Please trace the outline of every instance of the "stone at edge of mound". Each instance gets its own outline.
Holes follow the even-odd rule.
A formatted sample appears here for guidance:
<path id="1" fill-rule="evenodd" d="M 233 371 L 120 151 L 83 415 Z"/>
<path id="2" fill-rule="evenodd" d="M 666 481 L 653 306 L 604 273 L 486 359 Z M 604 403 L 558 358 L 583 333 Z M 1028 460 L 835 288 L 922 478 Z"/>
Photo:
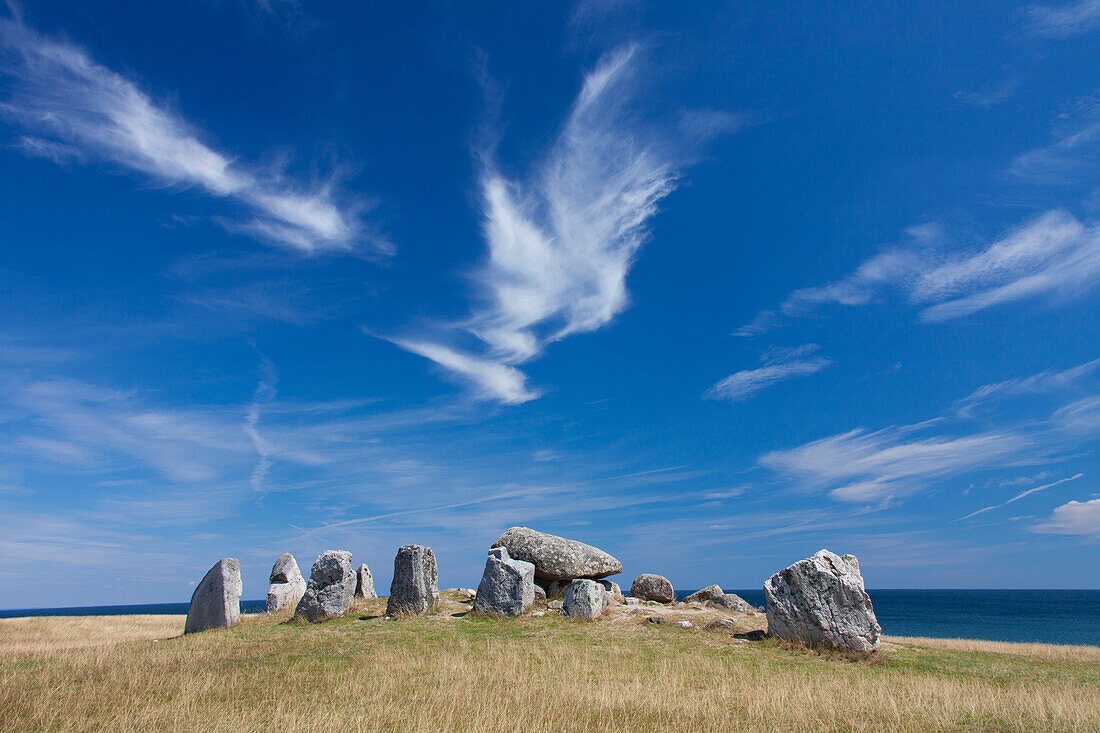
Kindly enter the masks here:
<path id="1" fill-rule="evenodd" d="M 429 547 L 417 545 L 406 545 L 399 548 L 394 563 L 394 572 L 386 611 L 387 615 L 410 614 L 423 614 L 428 612 L 438 601 L 438 571 L 434 554 Z"/>
<path id="2" fill-rule="evenodd" d="M 479 612 L 509 616 L 518 616 L 532 606 L 535 600 L 535 589 L 534 578 L 535 566 L 531 563 L 510 558 L 507 548 L 503 547 L 490 548 L 481 580 L 475 596 L 474 609 Z"/>
<path id="3" fill-rule="evenodd" d="M 632 583 L 630 595 L 639 599 L 657 601 L 663 603 L 672 603 L 675 599 L 675 592 L 670 580 L 661 575 L 646 573 L 636 577 Z"/>
<path id="4" fill-rule="evenodd" d="M 870 652 L 878 647 L 881 632 L 855 558 L 851 556 L 842 557 L 823 549 L 811 557 L 799 561 L 770 577 L 763 585 L 767 603 L 768 634 L 787 640 L 812 645 L 822 644 L 861 654 Z"/>
<path id="5" fill-rule="evenodd" d="M 330 550 L 320 554 L 313 565 L 306 592 L 295 609 L 295 616 L 313 622 L 339 617 L 344 615 L 353 605 L 356 582 L 356 574 L 352 567 L 352 556 L 350 552 Z"/>
<path id="6" fill-rule="evenodd" d="M 708 603 L 714 606 L 742 613 L 746 613 L 754 608 L 749 603 L 736 594 L 726 593 L 719 585 L 715 584 L 695 592 L 684 599 L 684 603 L 699 602 Z"/>
<path id="7" fill-rule="evenodd" d="M 508 529 L 493 543 L 492 547 L 506 547 L 511 558 L 535 564 L 536 579 L 552 581 L 570 581 L 576 578 L 598 579 L 622 572 L 622 565 L 617 559 L 599 548 L 577 541 L 519 526 Z"/>
<path id="8" fill-rule="evenodd" d="M 191 599 L 185 624 L 184 634 L 198 632 L 208 629 L 234 625 L 240 621 L 239 600 L 243 590 L 238 559 L 222 558 L 210 569 L 196 587 Z"/>
<path id="9" fill-rule="evenodd" d="M 296 607 L 306 590 L 306 582 L 301 573 L 295 558 L 289 553 L 284 553 L 275 562 L 269 577 L 269 586 L 266 604 L 267 613 L 271 613 L 289 607 Z"/>
<path id="10" fill-rule="evenodd" d="M 586 620 L 592 620 L 599 617 L 603 612 L 607 603 L 607 598 L 610 594 L 596 581 L 589 579 L 575 579 L 571 583 L 562 603 L 561 614 L 573 619 Z"/>
<path id="11" fill-rule="evenodd" d="M 356 572 L 357 582 L 354 596 L 357 598 L 373 599 L 378 597 L 374 587 L 372 574 L 366 564 L 361 564 Z"/>

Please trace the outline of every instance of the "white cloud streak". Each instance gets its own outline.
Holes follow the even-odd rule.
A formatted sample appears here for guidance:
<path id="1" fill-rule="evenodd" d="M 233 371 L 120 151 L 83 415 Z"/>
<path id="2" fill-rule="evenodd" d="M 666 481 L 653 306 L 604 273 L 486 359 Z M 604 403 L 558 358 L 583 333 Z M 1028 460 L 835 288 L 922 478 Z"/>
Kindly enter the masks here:
<path id="1" fill-rule="evenodd" d="M 818 344 L 806 344 L 796 348 L 770 352 L 764 356 L 765 365 L 761 367 L 737 372 L 718 382 L 709 389 L 705 396 L 709 398 L 738 402 L 747 400 L 766 388 L 787 380 L 811 375 L 832 364 L 832 360 L 824 357 L 807 357 L 819 349 Z"/>
<path id="2" fill-rule="evenodd" d="M 758 335 L 782 324 L 784 319 L 808 316 L 823 306 L 864 306 L 891 290 L 903 293 L 914 307 L 919 308 L 922 322 L 941 322 L 960 318 L 1000 305 L 1041 296 L 1063 299 L 1077 297 L 1093 289 L 1100 281 L 1100 227 L 1086 225 L 1064 210 L 1051 210 L 975 252 L 945 254 L 927 247 L 894 250 L 872 257 L 847 277 L 826 285 L 794 291 L 776 311 L 762 311 L 754 320 L 734 333 L 746 337 Z"/>
<path id="3" fill-rule="evenodd" d="M 1034 32 L 1046 37 L 1060 39 L 1068 38 L 1090 32 L 1100 27 L 1100 0 L 1078 0 L 1078 2 L 1054 6 L 1049 5 L 1035 6 L 1028 10 Z"/>
<path id="4" fill-rule="evenodd" d="M 1006 506 L 1036 493 L 1041 492 L 1059 485 L 1082 478 L 1084 474 L 1079 472 L 1078 474 L 1023 491 L 1015 496 L 1002 503 L 985 507 L 953 521 L 956 522 L 963 521 L 996 509 Z"/>
<path id="5" fill-rule="evenodd" d="M 1100 368 L 1100 358 L 1063 370 L 1047 370 L 1025 378 L 1015 378 L 982 386 L 966 397 L 954 403 L 952 409 L 958 416 L 971 417 L 992 403 L 1015 397 L 1072 392 L 1081 389 L 1084 382 Z"/>
<path id="6" fill-rule="evenodd" d="M 648 140 L 630 123 L 625 111 L 637 53 L 632 47 L 605 56 L 587 76 L 555 142 L 533 176 L 522 181 L 505 178 L 488 153 L 481 153 L 480 185 L 488 259 L 473 276 L 480 288 L 481 302 L 463 328 L 478 339 L 483 355 L 476 355 L 418 337 L 392 340 L 479 385 L 480 395 L 512 404 L 534 399 L 539 393 L 525 387 L 525 376 L 514 368 L 539 356 L 548 344 L 573 335 L 595 331 L 609 323 L 629 305 L 626 277 L 648 234 L 646 224 L 657 211 L 659 202 L 676 187 L 677 174 L 664 147 Z"/>
<path id="7" fill-rule="evenodd" d="M 174 111 L 158 105 L 132 81 L 93 61 L 82 49 L 67 43 L 47 38 L 15 21 L 0 20 L 0 73 L 10 78 L 10 94 L 0 107 L 0 113 L 25 131 L 19 145 L 28 154 L 46 157 L 58 162 L 96 160 L 145 177 L 159 185 L 198 188 L 217 198 L 232 200 L 250 213 L 250 217 L 226 225 L 261 240 L 303 252 L 346 251 L 367 242 L 377 251 L 388 251 L 389 244 L 366 236 L 358 219 L 359 205 L 341 205 L 331 183 L 306 187 L 288 181 L 280 171 L 243 164 L 203 142 L 201 134 Z"/>

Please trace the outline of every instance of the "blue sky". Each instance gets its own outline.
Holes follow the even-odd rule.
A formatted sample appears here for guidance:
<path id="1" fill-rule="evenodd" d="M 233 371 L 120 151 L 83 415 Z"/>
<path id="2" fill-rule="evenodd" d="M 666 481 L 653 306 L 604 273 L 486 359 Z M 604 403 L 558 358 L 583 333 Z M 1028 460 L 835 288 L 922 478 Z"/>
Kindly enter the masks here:
<path id="1" fill-rule="evenodd" d="M 666 574 L 679 587 L 757 588 L 770 573 L 823 547 L 859 555 L 869 587 L 1100 587 L 1100 507 L 1100 1 L 968 8 L 949 2 L 729 4 L 592 0 L 576 4 L 378 3 L 212 0 L 184 4 L 33 2 L 7 5 L 0 23 L 0 572 L 6 607 L 182 601 L 219 556 L 241 558 L 246 598 L 262 598 L 273 558 L 290 550 L 305 569 L 323 549 L 349 549 L 386 588 L 399 544 L 432 545 L 444 586 L 476 585 L 486 548 L 507 526 L 522 524 L 592 542 L 623 560 L 625 581 L 642 571 Z"/>

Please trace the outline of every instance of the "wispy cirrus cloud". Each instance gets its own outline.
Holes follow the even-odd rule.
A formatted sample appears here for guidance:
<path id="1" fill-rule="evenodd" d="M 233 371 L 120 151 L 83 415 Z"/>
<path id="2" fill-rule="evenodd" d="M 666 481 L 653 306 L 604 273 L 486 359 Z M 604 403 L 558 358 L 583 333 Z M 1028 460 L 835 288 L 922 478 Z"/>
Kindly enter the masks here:
<path id="1" fill-rule="evenodd" d="M 1079 392 L 1084 389 L 1087 379 L 1100 370 L 1100 358 L 1062 370 L 1051 369 L 1023 378 L 1014 378 L 995 383 L 983 385 L 966 397 L 955 402 L 951 409 L 959 416 L 970 417 L 991 404 L 1013 397 Z"/>
<path id="2" fill-rule="evenodd" d="M 0 113 L 23 132 L 18 144 L 25 153 L 58 161 L 97 161 L 144 177 L 157 185 L 198 188 L 214 197 L 232 201 L 249 213 L 244 219 L 226 218 L 225 225 L 262 241 L 303 252 L 346 251 L 363 245 L 377 252 L 389 252 L 390 244 L 368 233 L 359 217 L 365 206 L 359 202 L 342 200 L 332 181 L 306 185 L 288 179 L 280 170 L 248 165 L 202 141 L 206 136 L 169 107 L 155 103 L 135 82 L 95 62 L 85 51 L 67 42 L 48 38 L 16 21 L 0 20 L 0 73 L 11 81 Z"/>
<path id="3" fill-rule="evenodd" d="M 737 330 L 734 334 L 751 338 L 779 326 L 788 320 L 810 315 L 827 306 L 864 306 L 890 292 L 901 293 L 918 312 L 923 322 L 941 322 L 960 318 L 1004 304 L 1042 296 L 1063 299 L 1076 297 L 1092 290 L 1100 281 L 1100 226 L 1084 224 L 1068 212 L 1058 209 L 1046 212 L 976 251 L 948 253 L 927 245 L 896 249 L 871 257 L 853 273 L 831 284 L 795 291 L 775 310 L 762 311 L 753 321 Z"/>
<path id="4" fill-rule="evenodd" d="M 549 344 L 570 336 L 595 331 L 612 322 L 630 303 L 625 279 L 648 236 L 647 222 L 657 213 L 659 203 L 675 188 L 678 179 L 676 142 L 651 134 L 629 111 L 640 51 L 630 47 L 605 55 L 586 76 L 560 131 L 546 155 L 530 176 L 515 180 L 502 173 L 491 150 L 479 150 L 479 181 L 487 259 L 473 274 L 480 302 L 460 330 L 475 338 L 472 348 L 455 348 L 453 328 L 444 339 L 421 336 L 391 339 L 475 385 L 480 395 L 509 404 L 535 399 L 540 392 L 525 387 L 525 377 L 516 367 L 537 358 Z M 688 129 L 679 133 L 694 140 L 736 130 L 743 122 L 735 116 L 713 112 L 687 119 Z"/>
<path id="5" fill-rule="evenodd" d="M 1034 6 L 1028 9 L 1032 30 L 1040 35 L 1052 38 L 1067 38 L 1087 33 L 1100 27 L 1100 0 L 1080 0 L 1066 4 Z"/>
<path id="6" fill-rule="evenodd" d="M 963 521 L 985 513 L 1008 505 L 1021 500 L 1029 496 L 1068 482 L 1074 481 L 1083 477 L 1083 472 L 1076 475 L 1045 484 L 1023 491 L 1002 503 L 981 508 L 954 521 Z"/>
<path id="7" fill-rule="evenodd" d="M 805 344 L 795 348 L 771 350 L 762 357 L 763 366 L 757 368 L 739 371 L 714 384 L 706 393 L 707 398 L 739 402 L 747 400 L 766 388 L 790 379 L 811 375 L 834 363 L 828 357 L 810 356 L 821 348 L 816 344 Z"/>

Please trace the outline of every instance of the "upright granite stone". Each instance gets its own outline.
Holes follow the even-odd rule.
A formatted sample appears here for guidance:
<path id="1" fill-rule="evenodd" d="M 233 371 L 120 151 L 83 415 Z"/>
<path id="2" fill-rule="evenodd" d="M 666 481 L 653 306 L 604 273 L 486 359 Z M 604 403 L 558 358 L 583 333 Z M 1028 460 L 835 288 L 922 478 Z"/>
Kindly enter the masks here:
<path id="1" fill-rule="evenodd" d="M 603 588 L 609 593 L 611 594 L 614 603 L 621 604 L 625 601 L 623 594 L 619 585 L 613 581 L 603 579 L 598 581 Z"/>
<path id="2" fill-rule="evenodd" d="M 598 618 L 603 612 L 606 606 L 606 598 L 609 594 L 599 583 L 590 579 L 575 579 L 571 583 L 562 603 L 561 614 L 570 618 L 582 620 L 590 620 Z"/>
<path id="3" fill-rule="evenodd" d="M 663 576 L 647 573 L 636 577 L 631 586 L 631 596 L 644 600 L 650 600 L 665 603 L 672 603 L 675 599 L 675 592 L 671 582 Z"/>
<path id="4" fill-rule="evenodd" d="M 282 609 L 295 607 L 301 599 L 306 590 L 306 582 L 301 573 L 294 557 L 288 553 L 284 553 L 276 561 L 270 573 L 266 607 L 269 614 Z"/>
<path id="5" fill-rule="evenodd" d="M 386 611 L 387 615 L 408 614 L 424 614 L 436 604 L 438 593 L 438 577 L 436 560 L 430 547 L 415 545 L 407 545 L 400 548 L 395 558 L 393 579 Z"/>
<path id="6" fill-rule="evenodd" d="M 581 542 L 540 532 L 524 527 L 512 527 L 504 532 L 492 546 L 507 548 L 511 558 L 535 564 L 535 578 L 544 581 L 570 581 L 576 578 L 586 578 L 597 579 L 623 572 L 619 561 L 604 551 Z M 548 595 L 555 595 L 544 582 Z"/>
<path id="7" fill-rule="evenodd" d="M 490 549 L 474 603 L 474 610 L 494 614 L 509 616 L 518 616 L 532 606 L 535 600 L 534 565 L 523 561 L 511 559 L 505 546 Z"/>
<path id="8" fill-rule="evenodd" d="M 239 622 L 240 618 L 239 602 L 242 592 L 242 584 L 238 559 L 223 558 L 211 568 L 197 586 L 192 596 L 186 620 L 184 633 L 193 633 L 212 628 L 230 626 Z"/>
<path id="9" fill-rule="evenodd" d="M 716 584 L 695 592 L 684 599 L 684 603 L 699 602 L 707 603 L 714 606 L 741 613 L 746 613 L 754 608 L 749 603 L 736 594 L 726 594 L 719 585 Z"/>
<path id="10" fill-rule="evenodd" d="M 821 550 L 811 557 L 800 561 L 770 577 L 764 584 L 769 634 L 788 640 L 813 645 L 822 644 L 858 653 L 866 653 L 878 648 L 881 631 L 854 556 L 841 557 L 827 550 Z"/>
<path id="11" fill-rule="evenodd" d="M 361 564 L 356 572 L 357 580 L 355 593 L 355 597 L 360 598 L 368 598 L 372 599 L 378 597 L 374 587 L 372 574 L 366 564 Z"/>
<path id="12" fill-rule="evenodd" d="M 295 616 L 311 622 L 315 622 L 342 616 L 352 607 L 356 585 L 356 574 L 352 567 L 352 556 L 350 552 L 330 550 L 323 553 L 318 557 L 312 567 L 307 589 L 295 610 Z"/>

